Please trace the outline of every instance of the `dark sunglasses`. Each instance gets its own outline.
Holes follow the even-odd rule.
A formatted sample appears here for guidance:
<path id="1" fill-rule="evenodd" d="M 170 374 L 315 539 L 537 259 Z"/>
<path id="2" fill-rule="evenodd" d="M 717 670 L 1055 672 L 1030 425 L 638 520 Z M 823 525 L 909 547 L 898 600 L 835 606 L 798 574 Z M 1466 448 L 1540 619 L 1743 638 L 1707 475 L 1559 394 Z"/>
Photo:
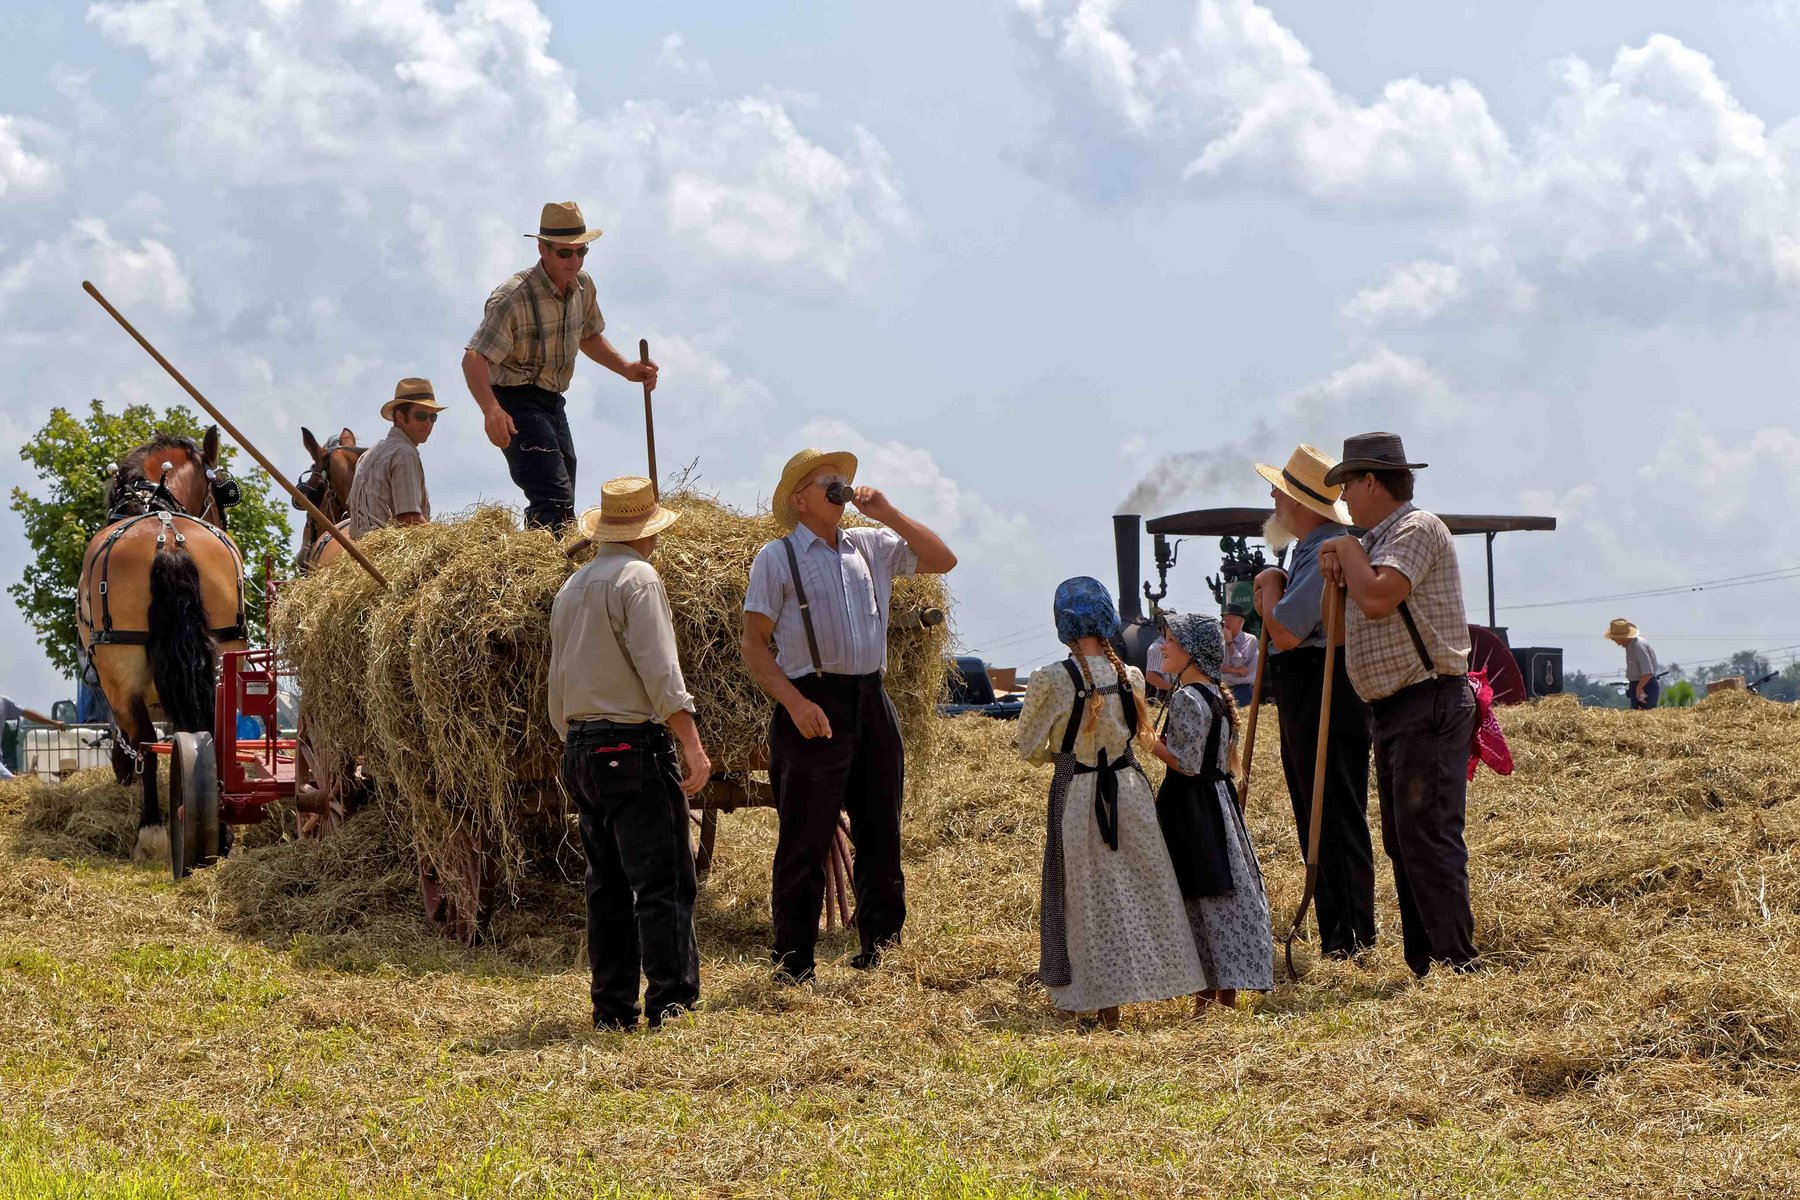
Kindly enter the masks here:
<path id="1" fill-rule="evenodd" d="M 410 420 L 428 423 L 435 423 L 440 415 L 438 411 L 422 410 L 413 410 L 408 415 Z"/>
<path id="2" fill-rule="evenodd" d="M 555 249 L 556 258 L 567 259 L 572 257 L 584 259 L 588 253 L 589 247 L 585 246 L 577 247 L 559 247 Z"/>

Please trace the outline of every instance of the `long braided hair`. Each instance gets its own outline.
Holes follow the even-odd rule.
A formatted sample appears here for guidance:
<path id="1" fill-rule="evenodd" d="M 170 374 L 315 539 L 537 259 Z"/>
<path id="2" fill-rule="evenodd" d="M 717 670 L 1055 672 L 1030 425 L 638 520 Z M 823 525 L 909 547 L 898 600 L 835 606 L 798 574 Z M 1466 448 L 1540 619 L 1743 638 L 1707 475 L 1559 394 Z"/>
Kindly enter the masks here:
<path id="1" fill-rule="evenodd" d="M 1127 669 L 1118 657 L 1109 640 L 1102 637 L 1100 641 L 1103 655 L 1115 671 L 1119 686 L 1129 692 L 1137 712 L 1137 739 L 1147 749 L 1154 744 L 1156 737 L 1143 692 L 1133 685 Z M 1087 657 L 1071 648 L 1071 652 L 1079 667 L 1088 693 L 1086 709 L 1082 719 L 1082 732 L 1091 732 L 1097 719 L 1104 707 L 1104 699 L 1096 690 Z"/>

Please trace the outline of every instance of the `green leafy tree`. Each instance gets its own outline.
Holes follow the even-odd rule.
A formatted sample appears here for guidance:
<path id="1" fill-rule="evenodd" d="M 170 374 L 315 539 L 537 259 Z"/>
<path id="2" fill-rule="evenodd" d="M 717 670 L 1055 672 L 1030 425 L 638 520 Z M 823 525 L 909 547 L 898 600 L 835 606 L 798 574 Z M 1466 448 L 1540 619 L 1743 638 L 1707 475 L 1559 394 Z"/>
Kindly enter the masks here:
<path id="1" fill-rule="evenodd" d="M 1659 701 L 1659 707 L 1689 707 L 1696 703 L 1698 696 L 1693 683 L 1685 679 L 1680 679 L 1662 690 Z"/>
<path id="2" fill-rule="evenodd" d="M 1615 708 L 1627 708 L 1628 704 L 1622 691 L 1613 687 L 1610 683 L 1591 677 L 1579 670 L 1564 674 L 1563 691 L 1567 694 L 1574 695 L 1584 706 Z"/>
<path id="3" fill-rule="evenodd" d="M 93 400 L 85 420 L 60 407 L 53 409 L 46 424 L 23 449 L 23 458 L 45 483 L 41 496 L 18 487 L 12 490 L 10 508 L 21 516 L 33 554 L 24 566 L 22 578 L 8 587 L 52 663 L 70 675 L 77 671 L 76 594 L 86 543 L 104 524 L 109 470 L 123 454 L 161 433 L 202 439 L 207 425 L 188 409 L 171 406 L 158 415 L 150 405 L 133 405 L 116 415 L 106 412 L 99 400 Z M 262 565 L 266 553 L 285 561 L 292 532 L 286 509 L 270 494 L 271 482 L 259 468 L 237 477 L 243 501 L 228 512 L 229 531 L 242 551 L 246 567 L 246 609 L 253 642 L 261 639 L 263 626 Z M 237 448 L 221 445 L 220 462 L 229 469 Z"/>

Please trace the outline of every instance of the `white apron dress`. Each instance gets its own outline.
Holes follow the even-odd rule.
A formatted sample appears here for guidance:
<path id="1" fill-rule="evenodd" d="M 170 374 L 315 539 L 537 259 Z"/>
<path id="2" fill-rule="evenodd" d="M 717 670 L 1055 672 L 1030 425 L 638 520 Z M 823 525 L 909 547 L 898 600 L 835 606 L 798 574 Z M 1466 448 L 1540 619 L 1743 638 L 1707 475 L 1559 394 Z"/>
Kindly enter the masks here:
<path id="1" fill-rule="evenodd" d="M 1136 705 L 1129 695 L 1121 696 L 1116 673 L 1104 655 L 1085 659 L 1095 688 L 1106 696 L 1093 730 L 1079 730 L 1086 705 L 1063 663 L 1052 664 L 1033 672 L 1020 718 L 1016 746 L 1029 761 L 1058 763 L 1049 798 L 1042 901 L 1040 975 L 1058 1009 L 1086 1011 L 1188 995 L 1206 986 L 1195 943 L 1146 779 L 1130 756 L 1131 739 L 1124 704 Z M 1116 814 L 1095 812 L 1101 772 L 1095 770 L 1103 754 L 1110 765 L 1126 760 L 1111 776 L 1116 782 Z M 1070 755 L 1059 754 L 1071 718 L 1078 727 Z M 1128 668 L 1130 691 L 1142 696 L 1144 683 L 1136 668 Z M 1111 845 L 1102 820 L 1116 831 L 1117 849 Z"/>

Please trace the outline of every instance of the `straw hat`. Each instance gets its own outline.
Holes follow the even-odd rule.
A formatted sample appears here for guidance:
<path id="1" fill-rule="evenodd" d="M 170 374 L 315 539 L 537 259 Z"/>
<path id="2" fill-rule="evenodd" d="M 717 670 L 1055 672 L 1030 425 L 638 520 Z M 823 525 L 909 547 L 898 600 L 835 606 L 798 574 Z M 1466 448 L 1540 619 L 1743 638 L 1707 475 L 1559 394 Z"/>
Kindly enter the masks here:
<path id="1" fill-rule="evenodd" d="M 578 526 L 580 535 L 594 542 L 624 542 L 652 536 L 666 529 L 679 519 L 680 514 L 659 504 L 650 479 L 642 477 L 622 477 L 607 481 L 602 487 L 602 504 L 598 507 L 587 510 L 580 516 Z"/>
<path id="2" fill-rule="evenodd" d="M 791 530 L 797 526 L 798 519 L 791 506 L 792 494 L 820 469 L 830 467 L 853 483 L 858 464 L 855 455 L 846 451 L 829 452 L 809 448 L 798 453 L 788 460 L 772 499 L 773 516 L 785 527 Z"/>
<path id="3" fill-rule="evenodd" d="M 1256 464 L 1255 469 L 1269 483 L 1300 505 L 1321 516 L 1347 526 L 1351 524 L 1350 513 L 1340 500 L 1342 486 L 1326 484 L 1326 478 L 1334 465 L 1328 456 L 1314 446 L 1302 444 L 1295 449 L 1285 467 L 1279 468 L 1266 464 Z"/>
<path id="4" fill-rule="evenodd" d="M 384 403 L 380 411 L 383 421 L 391 420 L 396 407 L 404 402 L 433 411 L 441 411 L 446 407 L 436 402 L 434 392 L 430 381 L 422 378 L 409 377 L 399 381 L 392 399 Z"/>
<path id="5" fill-rule="evenodd" d="M 1624 618 L 1616 618 L 1610 622 L 1608 630 L 1604 636 L 1610 640 L 1627 640 L 1639 637 L 1639 628 Z"/>
<path id="6" fill-rule="evenodd" d="M 588 229 L 578 205 L 571 201 L 546 203 L 543 207 L 540 220 L 540 230 L 536 233 L 522 236 L 556 244 L 578 245 L 590 242 L 602 235 L 602 230 Z"/>

